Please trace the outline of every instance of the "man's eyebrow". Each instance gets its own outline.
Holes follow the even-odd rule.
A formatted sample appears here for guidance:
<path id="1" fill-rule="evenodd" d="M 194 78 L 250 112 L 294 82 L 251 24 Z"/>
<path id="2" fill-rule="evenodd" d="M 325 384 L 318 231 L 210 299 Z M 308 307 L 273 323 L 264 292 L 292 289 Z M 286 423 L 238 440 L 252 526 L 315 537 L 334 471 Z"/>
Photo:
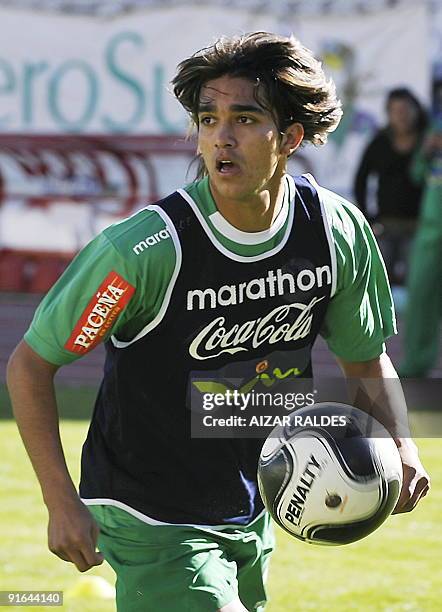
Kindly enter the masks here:
<path id="1" fill-rule="evenodd" d="M 264 114 L 264 110 L 258 106 L 247 104 L 233 104 L 228 109 L 234 112 L 249 112 L 259 114 Z M 198 107 L 198 113 L 209 112 L 216 112 L 216 106 L 211 103 L 200 103 Z"/>

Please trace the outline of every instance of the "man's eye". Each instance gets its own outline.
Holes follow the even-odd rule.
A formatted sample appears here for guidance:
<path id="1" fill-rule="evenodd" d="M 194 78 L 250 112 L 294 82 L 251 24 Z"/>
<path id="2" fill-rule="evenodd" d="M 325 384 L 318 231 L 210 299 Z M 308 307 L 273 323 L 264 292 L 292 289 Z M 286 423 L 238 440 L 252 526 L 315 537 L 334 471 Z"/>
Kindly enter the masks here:
<path id="1" fill-rule="evenodd" d="M 253 119 L 249 117 L 245 116 L 241 116 L 239 117 L 238 118 L 238 122 L 242 124 L 249 124 L 253 122 Z"/>
<path id="2" fill-rule="evenodd" d="M 203 117 L 200 119 L 200 123 L 204 125 L 210 125 L 214 122 L 214 118 L 212 117 Z"/>

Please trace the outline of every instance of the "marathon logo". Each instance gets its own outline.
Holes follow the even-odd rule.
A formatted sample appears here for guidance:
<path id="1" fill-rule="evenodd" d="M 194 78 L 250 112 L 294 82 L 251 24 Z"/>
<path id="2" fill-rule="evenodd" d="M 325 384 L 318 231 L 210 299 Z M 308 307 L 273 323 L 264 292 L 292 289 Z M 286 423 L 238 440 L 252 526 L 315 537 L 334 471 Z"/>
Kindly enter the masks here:
<path id="1" fill-rule="evenodd" d="M 241 304 L 247 300 L 253 300 L 266 299 L 301 292 L 309 292 L 316 287 L 320 288 L 332 283 L 331 268 L 327 265 L 310 269 L 302 269 L 295 275 L 289 272 L 284 273 L 282 269 L 269 270 L 265 277 L 254 278 L 248 281 L 230 285 L 224 285 L 218 288 L 192 289 L 187 292 L 187 310 L 203 310 Z"/>
<path id="2" fill-rule="evenodd" d="M 104 337 L 112 326 L 119 315 L 124 309 L 135 291 L 135 288 L 113 270 L 104 280 L 82 314 L 65 346 L 67 350 L 79 354 L 85 354 L 95 347 Z"/>
<path id="3" fill-rule="evenodd" d="M 138 256 L 143 252 L 150 247 L 155 245 L 163 240 L 170 238 L 169 229 L 165 227 L 160 231 L 152 235 L 148 236 L 143 240 L 142 240 L 132 247 L 133 252 Z"/>

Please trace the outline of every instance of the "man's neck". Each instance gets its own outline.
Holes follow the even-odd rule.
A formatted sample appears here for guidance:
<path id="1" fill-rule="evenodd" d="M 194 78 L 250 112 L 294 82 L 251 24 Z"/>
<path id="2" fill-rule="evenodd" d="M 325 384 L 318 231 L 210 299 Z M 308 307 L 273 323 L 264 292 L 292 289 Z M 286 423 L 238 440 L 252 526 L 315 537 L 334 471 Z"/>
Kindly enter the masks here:
<path id="1" fill-rule="evenodd" d="M 212 190 L 212 194 L 219 212 L 231 225 L 240 230 L 246 232 L 257 232 L 269 229 L 278 215 L 283 205 L 285 190 L 285 182 L 282 175 L 275 183 L 274 185 L 270 185 L 264 190 L 253 198 L 246 201 L 229 199 L 219 197 L 217 193 Z"/>

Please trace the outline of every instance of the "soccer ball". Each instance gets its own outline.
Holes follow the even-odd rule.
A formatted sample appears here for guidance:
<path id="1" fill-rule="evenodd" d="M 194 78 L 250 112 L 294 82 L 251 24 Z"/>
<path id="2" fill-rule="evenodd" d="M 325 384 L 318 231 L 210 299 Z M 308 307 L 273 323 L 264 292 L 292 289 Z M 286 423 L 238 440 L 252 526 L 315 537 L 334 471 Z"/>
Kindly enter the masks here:
<path id="1" fill-rule="evenodd" d="M 384 522 L 396 505 L 402 485 L 402 465 L 395 442 L 385 428 L 376 420 L 361 410 L 344 404 L 330 403 L 318 403 L 290 414 L 290 425 L 276 427 L 266 440 L 261 451 L 258 468 L 258 483 L 263 502 L 273 518 L 283 529 L 293 536 L 305 542 L 322 545 L 340 545 L 354 542 L 370 534 Z"/>

